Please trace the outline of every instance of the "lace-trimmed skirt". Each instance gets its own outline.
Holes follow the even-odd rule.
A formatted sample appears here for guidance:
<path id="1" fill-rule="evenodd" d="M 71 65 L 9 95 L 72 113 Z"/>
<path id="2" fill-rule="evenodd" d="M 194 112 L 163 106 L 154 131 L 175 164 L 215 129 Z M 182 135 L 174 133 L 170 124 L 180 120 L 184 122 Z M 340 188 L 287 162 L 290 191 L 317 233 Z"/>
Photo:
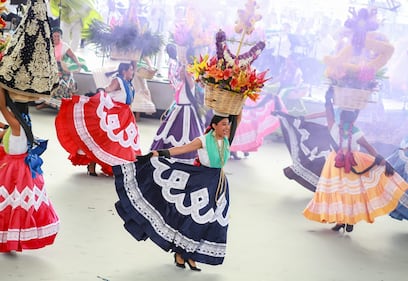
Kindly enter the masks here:
<path id="1" fill-rule="evenodd" d="M 275 102 L 272 96 L 264 96 L 256 103 L 249 99 L 248 98 L 242 111 L 242 119 L 236 131 L 230 150 L 232 151 L 255 152 L 263 143 L 265 137 L 275 131 L 279 128 L 279 118 L 271 114 L 275 109 Z"/>
<path id="2" fill-rule="evenodd" d="M 151 146 L 151 150 L 165 149 L 186 144 L 203 134 L 203 126 L 200 121 L 197 113 L 191 104 L 186 104 L 182 105 L 176 104 L 171 110 L 171 111 L 162 122 L 153 139 L 153 142 Z M 194 159 L 197 155 L 196 151 L 175 156 L 175 158 L 186 159 Z"/>
<path id="3" fill-rule="evenodd" d="M 184 259 L 192 259 L 198 262 L 214 265 L 222 264 L 226 253 L 227 234 L 229 210 L 229 195 L 228 184 L 226 178 L 223 184 L 219 189 L 219 181 L 221 169 L 209 168 L 203 166 L 198 167 L 163 158 L 153 157 L 148 160 L 114 166 L 115 184 L 119 199 L 115 206 L 120 216 L 123 220 L 125 229 L 138 241 L 149 239 L 166 251 L 173 251 L 181 254 Z"/>
<path id="4" fill-rule="evenodd" d="M 323 169 L 313 198 L 306 208 L 303 213 L 306 218 L 319 222 L 326 223 L 338 223 L 355 224 L 360 221 L 364 220 L 372 224 L 376 217 L 388 214 L 396 208 L 401 198 L 408 189 L 408 183 L 397 173 L 389 177 L 385 175 L 385 166 L 375 166 L 367 172 L 362 175 L 358 175 L 352 172 L 346 174 L 343 168 L 338 168 L 334 167 L 336 152 L 331 152 L 328 157 Z M 362 171 L 373 163 L 374 159 L 371 155 L 359 152 L 353 152 L 357 165 L 354 167 L 356 171 Z"/>
<path id="5" fill-rule="evenodd" d="M 25 158 L 27 154 L 15 155 L 10 155 L 5 153 L 3 148 L 0 145 L 0 248 L 0 252 L 21 251 L 29 249 L 38 249 L 53 244 L 60 227 L 60 222 L 51 202 L 48 197 L 45 189 L 43 176 L 39 174 L 33 179 L 29 168 L 25 163 Z"/>
<path id="6" fill-rule="evenodd" d="M 62 99 L 61 107 L 55 121 L 55 125 L 58 139 L 63 148 L 70 154 L 69 157 L 73 165 L 86 165 L 91 162 L 95 162 L 102 166 L 102 171 L 108 175 L 112 175 L 112 166 L 132 162 L 136 159 L 136 155 L 140 155 L 139 131 L 133 114 L 128 105 L 113 101 L 108 93 L 98 93 L 91 97 L 74 95 L 71 99 Z"/>

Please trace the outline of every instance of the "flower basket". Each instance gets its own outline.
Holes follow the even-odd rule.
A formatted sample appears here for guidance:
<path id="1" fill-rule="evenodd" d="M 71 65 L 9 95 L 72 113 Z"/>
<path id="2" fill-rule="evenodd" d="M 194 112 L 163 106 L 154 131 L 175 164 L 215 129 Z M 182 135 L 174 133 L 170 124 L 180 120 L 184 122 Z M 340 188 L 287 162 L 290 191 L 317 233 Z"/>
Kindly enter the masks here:
<path id="1" fill-rule="evenodd" d="M 334 86 L 334 105 L 335 105 L 341 108 L 354 110 L 357 109 L 363 109 L 370 100 L 370 96 L 372 92 L 369 90 L 365 90 L 352 88 L 338 87 Z"/>
<path id="2" fill-rule="evenodd" d="M 215 84 L 205 83 L 205 89 L 204 102 L 206 106 L 213 109 L 218 112 L 225 113 L 232 115 L 238 115 L 241 111 L 246 99 L 246 96 L 242 94 L 222 89 L 218 88 Z"/>
<path id="3" fill-rule="evenodd" d="M 141 50 L 129 51 L 120 50 L 116 48 L 112 48 L 111 51 L 110 58 L 114 60 L 133 61 L 139 61 L 141 56 Z"/>
<path id="4" fill-rule="evenodd" d="M 145 79 L 152 79 L 157 71 L 157 69 L 153 69 L 142 66 L 138 66 L 140 67 L 137 67 L 136 72 L 135 74 L 139 77 Z"/>

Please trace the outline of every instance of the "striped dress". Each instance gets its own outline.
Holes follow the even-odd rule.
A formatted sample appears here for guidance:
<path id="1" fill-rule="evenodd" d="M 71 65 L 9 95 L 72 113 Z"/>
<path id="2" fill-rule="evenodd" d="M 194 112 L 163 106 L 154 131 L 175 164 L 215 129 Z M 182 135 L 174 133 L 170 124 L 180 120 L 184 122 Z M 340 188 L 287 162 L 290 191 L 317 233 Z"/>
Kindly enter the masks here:
<path id="1" fill-rule="evenodd" d="M 385 166 L 375 166 L 367 172 L 361 175 L 356 174 L 352 172 L 346 173 L 344 168 L 335 168 L 335 163 L 336 151 L 329 154 L 324 166 L 313 198 L 309 203 L 303 212 L 304 216 L 308 219 L 323 223 L 336 223 L 355 224 L 361 221 L 373 223 L 376 217 L 388 214 L 396 208 L 400 199 L 408 188 L 408 183 L 397 173 L 388 177 L 385 174 Z M 373 163 L 375 157 L 358 151 L 357 141 L 362 135 L 361 131 L 358 131 L 353 134 L 353 140 L 352 150 L 357 165 L 353 167 L 357 171 L 362 171 Z M 338 126 L 333 126 L 332 132 L 338 131 Z M 339 137 L 333 136 L 336 141 Z"/>

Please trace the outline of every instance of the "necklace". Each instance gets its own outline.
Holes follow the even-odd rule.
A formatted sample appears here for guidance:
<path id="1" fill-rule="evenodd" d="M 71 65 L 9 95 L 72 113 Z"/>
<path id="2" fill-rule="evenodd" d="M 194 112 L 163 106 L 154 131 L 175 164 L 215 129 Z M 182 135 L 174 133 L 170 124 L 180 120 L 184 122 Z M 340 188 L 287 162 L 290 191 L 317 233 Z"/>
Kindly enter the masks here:
<path id="1" fill-rule="evenodd" d="M 220 145 L 218 140 L 217 139 L 215 135 L 215 131 L 213 134 L 213 136 L 217 146 L 218 153 L 220 158 L 221 164 L 221 166 L 224 166 L 224 142 L 222 139 L 222 144 Z"/>
<path id="2" fill-rule="evenodd" d="M 222 197 L 220 196 L 225 193 L 226 187 L 225 175 L 222 167 L 224 166 L 224 139 L 221 140 L 222 144 L 220 145 L 218 140 L 217 139 L 214 130 L 213 135 L 215 143 L 216 141 L 217 148 L 221 163 L 221 167 L 220 174 L 218 182 L 218 184 L 215 196 L 215 201 L 218 207 L 221 203 L 222 202 L 218 199 Z"/>

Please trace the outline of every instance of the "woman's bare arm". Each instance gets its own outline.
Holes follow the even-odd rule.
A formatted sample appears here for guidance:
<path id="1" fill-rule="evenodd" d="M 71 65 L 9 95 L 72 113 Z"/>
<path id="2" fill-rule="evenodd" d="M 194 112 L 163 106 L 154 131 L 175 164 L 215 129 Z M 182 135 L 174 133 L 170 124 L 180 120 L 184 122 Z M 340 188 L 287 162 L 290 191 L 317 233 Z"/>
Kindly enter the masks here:
<path id="1" fill-rule="evenodd" d="M 70 49 L 69 48 L 66 52 L 67 55 L 76 63 L 79 68 L 81 68 L 82 65 L 77 57 L 74 52 Z"/>
<path id="2" fill-rule="evenodd" d="M 200 139 L 199 138 L 195 138 L 194 140 L 187 144 L 181 146 L 169 148 L 170 156 L 173 156 L 186 153 L 192 152 L 201 148 L 202 148 L 202 143 Z M 157 156 L 159 155 L 157 151 L 153 151 L 153 156 Z"/>
<path id="3" fill-rule="evenodd" d="M 108 93 L 113 92 L 120 89 L 120 85 L 119 84 L 118 79 L 114 78 L 116 79 L 112 79 L 111 83 L 105 88 L 105 91 Z"/>
<path id="4" fill-rule="evenodd" d="M 6 94 L 3 88 L 0 88 L 0 110 L 7 123 L 8 123 L 12 131 L 12 135 L 16 136 L 20 136 L 20 124 L 19 122 L 12 113 L 8 109 L 6 104 L 6 100 L 5 96 Z"/>

